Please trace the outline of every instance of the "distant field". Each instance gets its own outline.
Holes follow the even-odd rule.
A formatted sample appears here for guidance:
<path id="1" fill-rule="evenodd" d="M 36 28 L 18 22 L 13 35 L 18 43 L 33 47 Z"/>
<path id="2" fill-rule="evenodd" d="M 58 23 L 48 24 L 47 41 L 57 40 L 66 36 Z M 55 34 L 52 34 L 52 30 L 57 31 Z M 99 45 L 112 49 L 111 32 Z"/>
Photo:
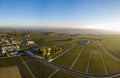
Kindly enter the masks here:
<path id="1" fill-rule="evenodd" d="M 0 78 L 22 78 L 19 70 L 17 66 L 12 66 L 8 67 L 0 68 Z"/>
<path id="2" fill-rule="evenodd" d="M 103 43 L 106 48 L 106 50 L 107 48 L 109 52 L 110 52 L 118 58 L 120 59 L 120 38 L 115 38 L 113 39 L 104 39 Z"/>
<path id="3" fill-rule="evenodd" d="M 120 59 L 120 35 L 105 35 L 100 37 L 103 39 L 103 44 L 106 49 L 115 56 Z"/>
<path id="4" fill-rule="evenodd" d="M 56 46 L 62 48 L 62 50 L 65 50 L 69 48 L 76 43 L 71 42 L 67 43 L 66 43 L 59 45 Z"/>

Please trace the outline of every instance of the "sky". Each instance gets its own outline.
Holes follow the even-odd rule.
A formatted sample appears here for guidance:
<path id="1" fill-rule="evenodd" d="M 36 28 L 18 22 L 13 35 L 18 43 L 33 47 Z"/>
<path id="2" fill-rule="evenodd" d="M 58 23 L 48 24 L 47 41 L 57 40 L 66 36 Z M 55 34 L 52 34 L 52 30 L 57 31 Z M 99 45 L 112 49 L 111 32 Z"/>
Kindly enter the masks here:
<path id="1" fill-rule="evenodd" d="M 31 27 L 55 28 L 87 28 L 102 29 L 106 29 L 111 30 L 120 31 L 120 0 L 0 0 L 0 27 L 5 27 L 3 26 L 12 27 Z"/>

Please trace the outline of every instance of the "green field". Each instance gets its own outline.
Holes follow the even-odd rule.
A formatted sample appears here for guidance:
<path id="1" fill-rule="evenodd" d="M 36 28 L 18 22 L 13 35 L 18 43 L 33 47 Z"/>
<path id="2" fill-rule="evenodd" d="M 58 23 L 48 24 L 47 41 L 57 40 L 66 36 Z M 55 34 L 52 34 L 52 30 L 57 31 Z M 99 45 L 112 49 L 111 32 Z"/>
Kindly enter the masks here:
<path id="1" fill-rule="evenodd" d="M 78 70 L 82 72 L 86 72 L 87 68 L 90 55 L 91 46 L 90 48 L 91 43 L 91 41 L 86 47 L 84 51 L 82 53 L 78 60 L 75 64 L 73 68 L 73 69 Z"/>
<path id="2" fill-rule="evenodd" d="M 91 60 L 89 70 L 88 72 L 94 74 L 105 74 L 105 69 L 103 64 L 102 55 L 101 57 L 101 52 L 96 50 L 92 50 L 90 51 L 91 53 L 91 57 L 92 55 Z"/>
<path id="3" fill-rule="evenodd" d="M 108 73 L 115 73 L 120 72 L 120 62 L 117 62 L 119 61 L 115 59 L 114 60 L 113 55 L 111 55 L 104 47 L 103 53 L 103 57 L 104 55 L 106 65 L 108 70 Z"/>
<path id="4" fill-rule="evenodd" d="M 84 44 L 78 44 L 69 51 L 61 56 L 55 60 L 54 59 L 54 63 L 56 63 L 63 66 L 67 67 L 71 67 L 70 66 L 73 62 L 77 56 L 85 46 Z"/>
<path id="5" fill-rule="evenodd" d="M 120 59 L 120 55 L 119 57 L 120 53 L 120 47 L 119 49 L 120 43 L 119 45 L 120 41 L 120 37 L 118 40 L 118 38 L 116 39 L 105 39 L 103 43 L 106 48 L 106 50 L 107 48 L 109 52 L 110 52 L 115 56 Z"/>
<path id="6" fill-rule="evenodd" d="M 61 45 L 56 46 L 59 47 L 63 49 L 63 51 L 69 48 L 76 43 L 73 42 L 67 42 L 69 43 L 65 43 Z"/>
<path id="7" fill-rule="evenodd" d="M 47 78 L 51 73 L 55 71 L 55 68 L 53 68 L 44 64 L 39 62 L 39 61 L 34 60 L 28 63 L 27 64 L 31 70 L 33 74 L 34 74 L 36 78 Z"/>
<path id="8" fill-rule="evenodd" d="M 88 73 L 88 71 L 90 71 L 92 68 L 91 64 L 95 65 L 94 64 L 97 64 L 97 63 L 99 64 L 99 62 L 92 62 L 93 61 L 93 59 L 96 59 L 95 57 L 96 57 L 96 55 L 94 55 L 94 57 L 92 58 L 92 61 L 91 61 L 91 59 L 90 59 L 90 52 L 92 54 L 92 51 L 99 51 L 96 54 L 98 54 L 99 57 L 99 52 L 100 51 L 98 46 L 98 42 L 97 41 L 94 41 L 92 40 L 90 42 L 86 47 L 79 58 L 74 67 L 72 68 L 83 72 L 87 72 Z M 89 65 L 89 60 L 90 60 L 90 65 L 91 67 L 89 68 L 88 66 Z M 94 72 L 91 72 L 91 73 L 94 73 Z M 88 68 L 89 70 L 86 69 Z M 101 60 L 101 57 L 100 57 Z M 96 60 L 97 61 L 98 59 Z M 91 55 L 92 56 L 92 55 Z M 94 66 L 93 66 L 94 67 Z M 90 68 L 91 68 L 91 69 Z"/>
<path id="9" fill-rule="evenodd" d="M 75 44 L 76 43 L 70 42 L 66 42 L 68 43 L 60 43 L 62 44 L 55 46 L 58 47 L 62 48 L 62 52 L 55 53 L 50 56 L 50 58 L 53 58 L 57 56 L 69 48 Z"/>

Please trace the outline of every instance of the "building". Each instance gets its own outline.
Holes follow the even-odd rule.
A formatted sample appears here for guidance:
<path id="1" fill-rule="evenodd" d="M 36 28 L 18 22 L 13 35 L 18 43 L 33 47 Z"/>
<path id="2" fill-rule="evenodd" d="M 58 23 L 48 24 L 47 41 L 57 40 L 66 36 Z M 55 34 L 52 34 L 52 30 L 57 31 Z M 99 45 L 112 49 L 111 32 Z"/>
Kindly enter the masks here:
<path id="1" fill-rule="evenodd" d="M 8 46 L 0 47 L 0 51 L 1 53 L 5 53 L 15 51 L 19 51 L 20 49 L 19 45 L 10 45 Z"/>
<path id="2" fill-rule="evenodd" d="M 7 47 L 0 47 L 0 53 L 7 53 L 6 48 Z"/>
<path id="3" fill-rule="evenodd" d="M 28 45 L 32 45 L 36 43 L 33 41 L 26 41 L 25 44 Z"/>
<path id="4" fill-rule="evenodd" d="M 16 52 L 11 52 L 9 53 L 13 56 L 16 56 L 20 53 Z"/>
<path id="5" fill-rule="evenodd" d="M 89 40 L 84 40 L 80 41 L 80 44 L 88 44 L 89 42 Z"/>
<path id="6" fill-rule="evenodd" d="M 18 43 L 14 40 L 10 42 L 13 44 L 17 44 Z"/>
<path id="7" fill-rule="evenodd" d="M 47 55 L 48 57 L 51 53 L 51 48 L 47 48 Z"/>

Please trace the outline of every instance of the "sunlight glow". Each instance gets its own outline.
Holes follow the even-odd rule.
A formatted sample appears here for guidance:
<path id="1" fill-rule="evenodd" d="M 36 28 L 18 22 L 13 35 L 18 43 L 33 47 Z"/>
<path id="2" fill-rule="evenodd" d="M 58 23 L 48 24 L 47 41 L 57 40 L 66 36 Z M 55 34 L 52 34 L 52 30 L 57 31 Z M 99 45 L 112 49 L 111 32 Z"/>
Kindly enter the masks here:
<path id="1" fill-rule="evenodd" d="M 88 28 L 95 29 L 101 29 L 113 31 L 120 32 L 120 25 L 108 25 L 106 26 L 102 25 L 98 25 L 96 26 L 88 26 Z"/>

